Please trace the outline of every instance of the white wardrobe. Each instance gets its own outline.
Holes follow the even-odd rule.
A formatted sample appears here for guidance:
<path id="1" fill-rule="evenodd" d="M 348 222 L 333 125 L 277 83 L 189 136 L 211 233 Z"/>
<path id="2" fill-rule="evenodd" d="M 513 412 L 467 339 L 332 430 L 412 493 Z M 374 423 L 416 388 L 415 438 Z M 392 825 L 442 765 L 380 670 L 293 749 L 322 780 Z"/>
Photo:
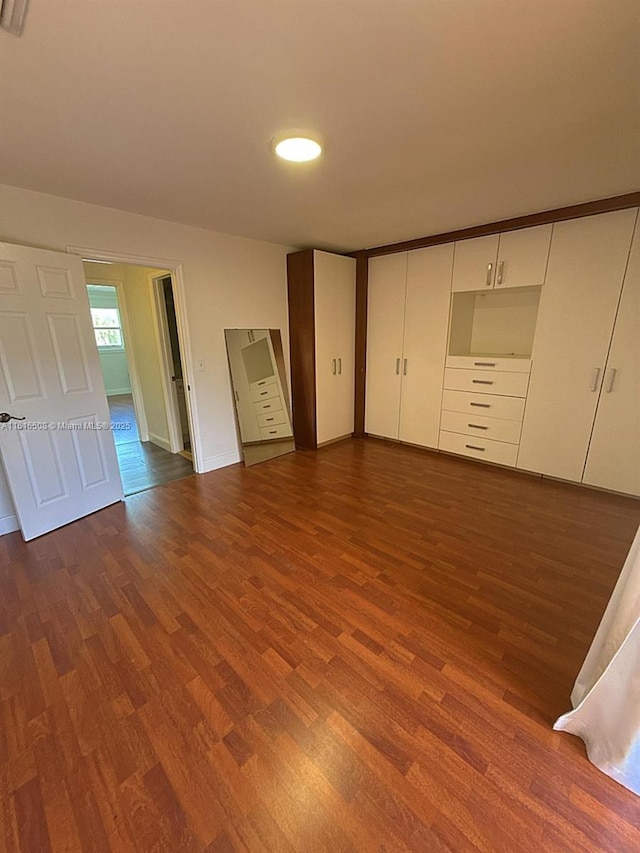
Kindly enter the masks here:
<path id="1" fill-rule="evenodd" d="M 443 372 L 446 353 L 447 329 L 453 259 L 453 245 L 449 244 L 373 258 L 369 261 L 366 395 L 365 431 L 370 434 L 434 448 L 438 446 L 438 436 Z"/>
<path id="2" fill-rule="evenodd" d="M 547 279 L 543 291 L 536 328 L 530 384 L 518 459 L 518 468 L 634 494 L 640 494 L 640 267 L 636 208 L 558 223 L 554 227 Z"/>
<path id="3" fill-rule="evenodd" d="M 637 209 L 627 209 L 427 248 L 370 258 L 365 423 L 366 433 L 634 495 L 640 495 L 640 232 Z"/>
<path id="4" fill-rule="evenodd" d="M 352 258 L 315 250 L 306 250 L 287 255 L 287 264 L 293 419 L 296 447 L 300 449 L 314 449 L 321 445 L 352 435 L 354 428 L 355 310 L 355 277 L 356 261 Z"/>

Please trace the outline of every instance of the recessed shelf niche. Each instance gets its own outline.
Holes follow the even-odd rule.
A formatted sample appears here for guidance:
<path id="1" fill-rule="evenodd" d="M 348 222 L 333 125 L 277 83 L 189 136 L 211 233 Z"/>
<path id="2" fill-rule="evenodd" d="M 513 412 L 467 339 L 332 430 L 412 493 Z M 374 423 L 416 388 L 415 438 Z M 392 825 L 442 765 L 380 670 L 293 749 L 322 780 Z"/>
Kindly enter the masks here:
<path id="1" fill-rule="evenodd" d="M 448 354 L 452 356 L 498 356 L 518 358 L 531 358 L 541 290 L 540 286 L 486 292 L 478 291 L 455 292 L 452 296 L 452 305 L 449 338 Z"/>

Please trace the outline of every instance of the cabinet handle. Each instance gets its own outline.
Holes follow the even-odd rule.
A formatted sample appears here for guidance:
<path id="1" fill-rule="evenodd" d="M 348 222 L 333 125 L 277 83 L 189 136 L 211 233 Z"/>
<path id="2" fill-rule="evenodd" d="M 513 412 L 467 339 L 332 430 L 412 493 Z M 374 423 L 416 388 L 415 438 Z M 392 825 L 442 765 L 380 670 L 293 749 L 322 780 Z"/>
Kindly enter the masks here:
<path id="1" fill-rule="evenodd" d="M 475 402 L 471 402 L 468 404 L 472 407 L 490 408 L 491 404 Z"/>
<path id="2" fill-rule="evenodd" d="M 503 281 L 504 263 L 505 262 L 501 261 L 498 268 L 497 285 L 501 285 Z"/>
<path id="3" fill-rule="evenodd" d="M 269 434 L 277 434 L 277 430 L 271 430 L 270 429 Z"/>
<path id="4" fill-rule="evenodd" d="M 492 281 L 493 263 L 489 263 L 487 266 L 486 285 L 487 287 L 491 287 Z"/>
<path id="5" fill-rule="evenodd" d="M 495 367 L 497 363 L 483 362 L 474 362 L 474 366 L 491 367 Z"/>
<path id="6" fill-rule="evenodd" d="M 617 372 L 617 369 L 611 368 L 607 385 L 606 389 L 606 393 L 611 393 L 614 389 L 614 385 Z"/>
<path id="7" fill-rule="evenodd" d="M 481 430 L 488 430 L 489 428 L 488 426 L 475 424 L 471 423 L 468 423 L 468 427 L 469 427 Z"/>
<path id="8" fill-rule="evenodd" d="M 398 375 L 400 374 L 400 363 L 401 359 L 397 357 L 396 362 L 396 371 L 395 369 L 396 375 Z"/>
<path id="9" fill-rule="evenodd" d="M 263 396 L 269 393 L 268 391 L 261 391 L 259 395 L 259 396 Z"/>
<path id="10" fill-rule="evenodd" d="M 403 375 L 407 375 L 408 358 L 407 360 L 405 357 L 403 367 Z"/>
<path id="11" fill-rule="evenodd" d="M 484 452 L 485 448 L 483 447 L 466 444 L 465 445 L 466 448 Z"/>
<path id="12" fill-rule="evenodd" d="M 493 385 L 495 381 L 485 380 L 479 380 L 475 379 L 477 380 L 472 380 L 472 384 L 474 384 Z"/>
<path id="13" fill-rule="evenodd" d="M 336 358 L 332 359 L 332 374 L 335 375 L 336 375 L 337 370 L 336 363 Z"/>
<path id="14" fill-rule="evenodd" d="M 601 371 L 599 367 L 594 368 L 592 382 L 589 390 L 593 392 L 597 391 L 599 383 L 599 379 Z"/>
<path id="15" fill-rule="evenodd" d="M 338 374 L 341 375 L 342 369 L 342 362 L 341 358 L 338 358 Z"/>
<path id="16" fill-rule="evenodd" d="M 266 418 L 266 421 L 269 422 L 270 422 L 274 421 L 274 417 L 269 417 L 271 418 Z"/>

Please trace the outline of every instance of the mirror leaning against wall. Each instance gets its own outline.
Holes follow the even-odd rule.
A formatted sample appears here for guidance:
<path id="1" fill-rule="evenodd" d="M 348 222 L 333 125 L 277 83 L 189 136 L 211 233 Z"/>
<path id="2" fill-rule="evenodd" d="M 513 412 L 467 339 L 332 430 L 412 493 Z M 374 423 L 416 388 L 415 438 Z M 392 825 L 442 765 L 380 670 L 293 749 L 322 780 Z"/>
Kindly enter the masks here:
<path id="1" fill-rule="evenodd" d="M 245 465 L 251 465 L 295 451 L 290 405 L 286 379 L 284 357 L 280 330 L 268 329 L 225 329 L 225 337 L 234 397 L 237 425 L 242 447 Z"/>

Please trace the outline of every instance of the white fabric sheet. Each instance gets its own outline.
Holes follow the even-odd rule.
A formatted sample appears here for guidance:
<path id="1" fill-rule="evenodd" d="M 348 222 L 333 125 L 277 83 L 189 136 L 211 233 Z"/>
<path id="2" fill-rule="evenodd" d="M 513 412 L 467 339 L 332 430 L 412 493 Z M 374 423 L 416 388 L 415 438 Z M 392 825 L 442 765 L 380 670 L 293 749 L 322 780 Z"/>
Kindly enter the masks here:
<path id="1" fill-rule="evenodd" d="M 640 796 L 640 533 L 639 529 L 593 642 L 575 683 L 571 698 L 574 710 L 560 717 L 553 728 L 581 736 L 585 742 L 589 758 L 598 768 Z"/>

